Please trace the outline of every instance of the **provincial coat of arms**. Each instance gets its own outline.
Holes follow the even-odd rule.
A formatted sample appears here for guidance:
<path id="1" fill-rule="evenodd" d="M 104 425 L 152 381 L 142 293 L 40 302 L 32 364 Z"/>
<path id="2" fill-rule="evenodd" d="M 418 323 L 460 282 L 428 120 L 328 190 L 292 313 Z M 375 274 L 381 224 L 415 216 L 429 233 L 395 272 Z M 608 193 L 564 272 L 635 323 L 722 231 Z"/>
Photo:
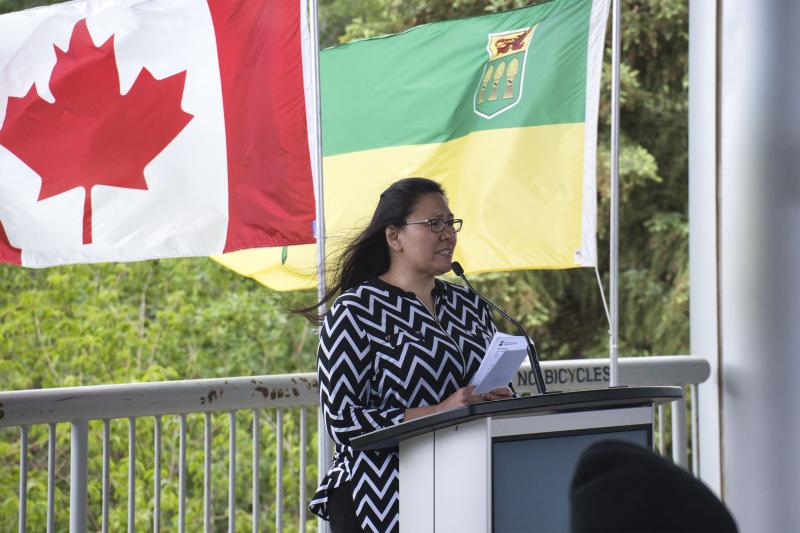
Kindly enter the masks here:
<path id="1" fill-rule="evenodd" d="M 489 54 L 489 58 L 482 71 L 473 101 L 473 108 L 476 114 L 488 120 L 513 107 L 520 101 L 523 91 L 523 83 L 526 58 L 530 43 L 538 24 L 527 28 L 488 34 L 487 50 Z"/>

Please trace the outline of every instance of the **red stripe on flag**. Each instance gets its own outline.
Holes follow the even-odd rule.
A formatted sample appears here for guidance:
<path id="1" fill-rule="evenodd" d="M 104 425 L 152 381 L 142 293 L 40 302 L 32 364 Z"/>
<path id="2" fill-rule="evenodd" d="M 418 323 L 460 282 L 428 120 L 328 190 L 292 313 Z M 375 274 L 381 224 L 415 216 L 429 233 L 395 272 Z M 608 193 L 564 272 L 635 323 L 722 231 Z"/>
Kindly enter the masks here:
<path id="1" fill-rule="evenodd" d="M 226 132 L 229 193 L 229 218 L 225 252 L 252 247 L 313 243 L 312 225 L 315 209 L 309 155 L 302 69 L 299 0 L 208 0 L 215 30 L 222 88 Z"/>
<path id="2" fill-rule="evenodd" d="M 21 265 L 21 249 L 12 247 L 3 226 L 1 221 L 0 223 L 0 263 L 7 263 Z"/>

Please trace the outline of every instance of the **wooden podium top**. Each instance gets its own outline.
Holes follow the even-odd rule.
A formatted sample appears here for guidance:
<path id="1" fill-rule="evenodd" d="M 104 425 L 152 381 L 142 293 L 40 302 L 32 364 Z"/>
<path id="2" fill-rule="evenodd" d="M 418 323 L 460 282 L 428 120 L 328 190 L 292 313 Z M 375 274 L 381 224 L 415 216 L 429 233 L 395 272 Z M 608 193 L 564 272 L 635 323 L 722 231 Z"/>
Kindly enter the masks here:
<path id="1" fill-rule="evenodd" d="M 416 419 L 359 436 L 351 440 L 352 448 L 366 450 L 396 447 L 401 441 L 435 430 L 489 416 L 498 416 L 555 413 L 580 411 L 592 409 L 657 405 L 670 402 L 683 397 L 683 389 L 675 386 L 649 386 L 645 387 L 622 387 L 566 392 L 554 392 L 541 395 L 477 403 Z"/>

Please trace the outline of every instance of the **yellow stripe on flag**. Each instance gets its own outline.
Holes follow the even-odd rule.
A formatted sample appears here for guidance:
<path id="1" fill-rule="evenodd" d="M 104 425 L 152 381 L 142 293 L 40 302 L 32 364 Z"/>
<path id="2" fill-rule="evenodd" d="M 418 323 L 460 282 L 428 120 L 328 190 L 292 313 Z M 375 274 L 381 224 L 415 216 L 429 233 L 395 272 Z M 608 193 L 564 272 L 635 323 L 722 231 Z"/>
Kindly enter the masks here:
<path id="1" fill-rule="evenodd" d="M 393 182 L 403 177 L 420 176 L 431 178 L 443 184 L 448 193 L 451 208 L 456 216 L 465 220 L 463 230 L 459 235 L 456 257 L 468 273 L 534 268 L 568 268 L 585 266 L 575 254 L 581 247 L 583 211 L 584 124 L 552 125 L 478 131 L 446 143 L 393 147 L 329 156 L 324 159 L 324 191 L 329 255 L 339 248 L 368 223 L 381 192 Z M 281 265 L 281 248 L 246 250 L 215 257 L 218 262 L 273 289 L 280 290 L 310 289 L 316 286 L 316 254 L 314 245 L 290 246 L 286 263 Z"/>

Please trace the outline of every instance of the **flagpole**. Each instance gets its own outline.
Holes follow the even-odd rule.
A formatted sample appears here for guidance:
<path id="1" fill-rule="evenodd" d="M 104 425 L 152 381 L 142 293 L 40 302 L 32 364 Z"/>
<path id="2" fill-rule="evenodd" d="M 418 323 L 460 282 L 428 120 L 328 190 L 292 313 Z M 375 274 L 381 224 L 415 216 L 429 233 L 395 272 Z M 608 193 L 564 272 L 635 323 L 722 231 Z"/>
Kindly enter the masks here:
<path id="1" fill-rule="evenodd" d="M 316 194 L 316 209 L 315 232 L 317 255 L 317 298 L 320 302 L 325 295 L 326 290 L 325 247 L 326 234 L 325 229 L 324 196 L 322 154 L 321 121 L 321 110 L 319 58 L 318 6 L 316 0 L 308 0 L 309 24 L 311 51 L 310 57 L 311 63 L 310 75 L 312 82 L 314 136 L 316 141 L 311 149 L 311 158 Z M 318 427 L 318 482 L 322 480 L 331 466 L 331 459 L 330 455 L 331 445 L 320 406 L 317 417 Z M 319 533 L 326 533 L 330 531 L 329 522 L 319 518 L 317 521 Z M 319 309 L 319 313 L 324 313 L 327 306 L 323 304 Z M 303 1 L 300 9 L 307 9 Z M 301 523 L 301 531 L 305 525 Z"/>
<path id="2" fill-rule="evenodd" d="M 620 58 L 621 34 L 621 0 L 612 0 L 612 76 L 611 99 L 611 187 L 610 196 L 610 266 L 610 315 L 609 344 L 610 374 L 609 386 L 614 387 L 618 385 L 618 356 L 617 352 L 618 336 L 618 270 L 619 206 L 619 126 Z"/>
<path id="3" fill-rule="evenodd" d="M 319 46 L 317 0 L 310 0 L 310 25 L 312 52 L 311 56 L 312 66 L 311 71 L 313 88 L 314 114 L 316 143 L 313 149 L 312 163 L 317 195 L 316 202 L 316 211 L 315 234 L 317 245 L 317 260 L 318 282 L 317 292 L 318 300 L 323 298 L 326 290 L 325 263 L 325 230 L 324 199 L 322 157 L 320 87 L 319 76 Z M 325 312 L 325 304 L 320 309 L 321 314 Z"/>

